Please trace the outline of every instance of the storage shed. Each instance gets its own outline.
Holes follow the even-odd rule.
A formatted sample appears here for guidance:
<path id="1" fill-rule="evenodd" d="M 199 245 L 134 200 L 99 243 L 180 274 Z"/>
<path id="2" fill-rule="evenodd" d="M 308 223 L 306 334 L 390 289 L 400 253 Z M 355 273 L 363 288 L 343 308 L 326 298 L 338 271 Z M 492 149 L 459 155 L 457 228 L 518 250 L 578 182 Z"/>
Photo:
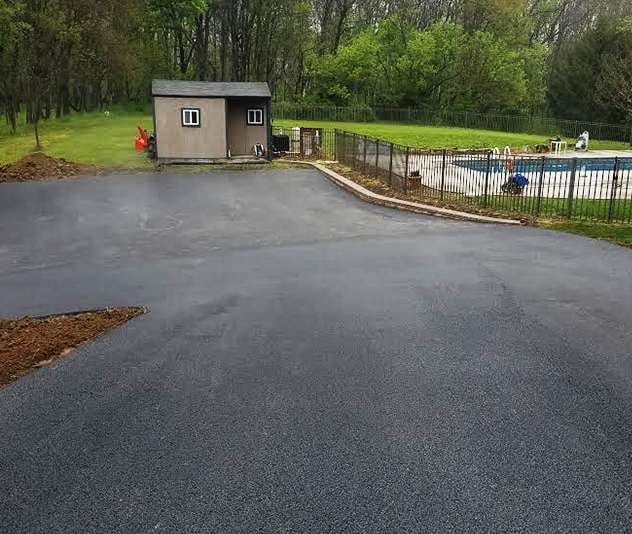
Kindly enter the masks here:
<path id="1" fill-rule="evenodd" d="M 242 160 L 255 158 L 256 146 L 265 148 L 265 158 L 269 159 L 271 140 L 271 92 L 266 82 L 210 82 L 163 80 L 154 80 L 152 84 L 154 130 L 156 134 L 156 158 L 162 163 L 207 163 L 230 158 Z"/>

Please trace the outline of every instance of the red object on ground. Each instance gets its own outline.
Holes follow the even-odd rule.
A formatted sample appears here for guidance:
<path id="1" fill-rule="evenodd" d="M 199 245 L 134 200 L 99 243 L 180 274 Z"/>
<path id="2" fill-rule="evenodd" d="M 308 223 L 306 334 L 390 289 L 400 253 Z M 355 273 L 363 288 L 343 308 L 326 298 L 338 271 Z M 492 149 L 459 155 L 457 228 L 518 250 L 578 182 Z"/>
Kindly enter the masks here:
<path id="1" fill-rule="evenodd" d="M 147 147 L 145 143 L 144 145 L 143 139 L 139 137 L 138 136 L 135 140 L 135 149 L 138 151 L 142 151 L 146 150 Z"/>
<path id="2" fill-rule="evenodd" d="M 148 135 L 147 131 L 140 126 L 138 126 L 139 135 L 135 138 L 135 149 L 138 151 L 142 151 L 147 150 L 148 144 Z"/>

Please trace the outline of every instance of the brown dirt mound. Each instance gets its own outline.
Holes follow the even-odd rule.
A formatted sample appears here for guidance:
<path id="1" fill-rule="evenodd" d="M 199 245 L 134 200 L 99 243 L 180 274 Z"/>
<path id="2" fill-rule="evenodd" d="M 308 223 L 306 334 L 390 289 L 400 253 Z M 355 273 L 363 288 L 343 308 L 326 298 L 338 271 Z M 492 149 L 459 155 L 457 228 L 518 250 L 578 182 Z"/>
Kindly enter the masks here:
<path id="1" fill-rule="evenodd" d="M 14 163 L 0 166 L 0 183 L 5 182 L 18 182 L 31 181 L 54 180 L 81 174 L 93 173 L 97 170 L 95 166 L 87 164 L 81 164 L 69 162 L 61 158 L 59 159 L 51 157 L 39 152 L 26 156 Z"/>
<path id="2" fill-rule="evenodd" d="M 40 318 L 26 317 L 9 320 L 0 320 L 0 387 L 11 382 L 28 373 L 31 369 L 47 365 L 59 357 L 67 355 L 76 347 L 145 312 L 143 308 L 132 307 L 128 308 L 119 308 L 65 315 L 57 315 Z"/>

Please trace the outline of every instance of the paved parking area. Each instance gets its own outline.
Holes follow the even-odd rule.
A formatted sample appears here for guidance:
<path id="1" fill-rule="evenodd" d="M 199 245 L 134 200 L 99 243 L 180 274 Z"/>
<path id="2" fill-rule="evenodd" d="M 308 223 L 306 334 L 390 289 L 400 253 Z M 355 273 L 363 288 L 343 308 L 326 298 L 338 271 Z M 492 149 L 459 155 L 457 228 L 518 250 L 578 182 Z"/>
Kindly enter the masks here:
<path id="1" fill-rule="evenodd" d="M 0 532 L 363 532 L 428 531 L 623 532 L 632 522 L 632 251 L 601 242 L 537 229 L 484 226 L 391 211 L 363 203 L 330 184 L 314 169 L 121 176 L 0 186 L 0 315 L 44 314 L 109 306 L 146 305 L 151 311 L 63 359 L 0 390 Z"/>

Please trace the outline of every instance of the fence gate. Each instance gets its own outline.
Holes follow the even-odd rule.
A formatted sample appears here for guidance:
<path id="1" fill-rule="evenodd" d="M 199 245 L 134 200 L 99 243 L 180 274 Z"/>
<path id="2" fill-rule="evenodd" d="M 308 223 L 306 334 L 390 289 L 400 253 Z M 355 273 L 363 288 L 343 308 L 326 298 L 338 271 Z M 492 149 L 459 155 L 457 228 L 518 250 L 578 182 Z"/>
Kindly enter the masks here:
<path id="1" fill-rule="evenodd" d="M 301 157 L 306 157 L 311 158 L 316 157 L 320 157 L 322 145 L 323 132 L 322 128 L 300 128 L 300 153 Z"/>
<path id="2" fill-rule="evenodd" d="M 296 158 L 321 159 L 327 152 L 326 145 L 331 144 L 325 139 L 326 133 L 322 128 L 291 127 L 286 129 L 282 128 L 273 128 L 273 141 L 276 149 L 280 152 Z M 329 136 L 333 138 L 332 132 Z"/>

